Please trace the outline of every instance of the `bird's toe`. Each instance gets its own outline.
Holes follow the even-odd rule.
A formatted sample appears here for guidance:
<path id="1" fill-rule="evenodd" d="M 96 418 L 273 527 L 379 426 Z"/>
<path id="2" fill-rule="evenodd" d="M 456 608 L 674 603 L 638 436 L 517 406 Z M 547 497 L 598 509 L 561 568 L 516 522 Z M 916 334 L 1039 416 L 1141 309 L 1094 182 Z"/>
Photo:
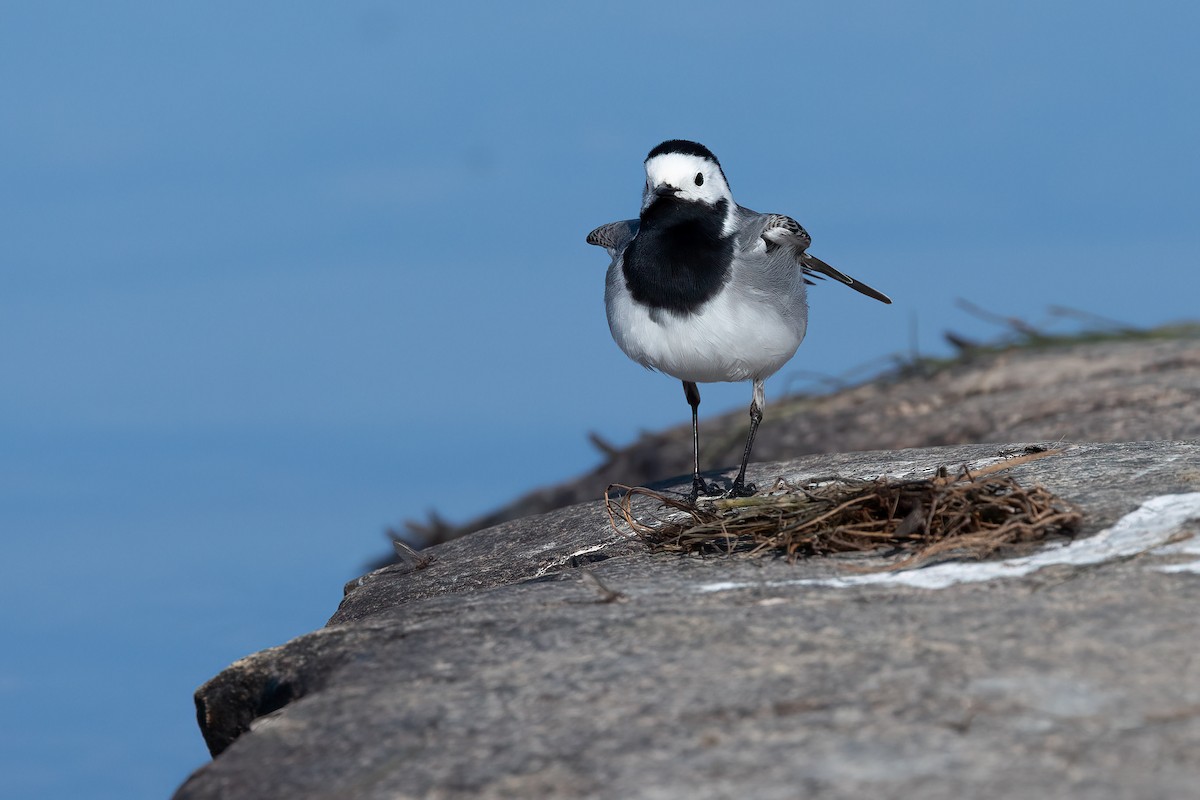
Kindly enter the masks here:
<path id="1" fill-rule="evenodd" d="M 725 496 L 729 498 L 742 498 L 754 496 L 757 490 L 755 485 L 741 482 L 735 480 L 732 486 Z"/>
<path id="2" fill-rule="evenodd" d="M 717 496 L 721 495 L 720 489 L 714 484 L 710 484 L 706 482 L 701 478 L 695 476 L 689 496 L 691 502 L 695 503 L 699 498 Z"/>

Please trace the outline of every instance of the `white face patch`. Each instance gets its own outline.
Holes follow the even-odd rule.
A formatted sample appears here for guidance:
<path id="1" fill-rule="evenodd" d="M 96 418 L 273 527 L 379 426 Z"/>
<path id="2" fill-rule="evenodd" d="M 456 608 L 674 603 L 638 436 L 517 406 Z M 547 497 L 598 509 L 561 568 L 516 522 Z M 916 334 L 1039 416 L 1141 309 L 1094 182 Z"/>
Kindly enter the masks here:
<path id="1" fill-rule="evenodd" d="M 653 192 L 661 186 L 670 186 L 678 190 L 678 197 L 683 200 L 715 205 L 722 200 L 727 201 L 730 206 L 734 206 L 732 195 L 719 167 L 708 159 L 695 155 L 679 153 L 664 153 L 649 159 L 645 164 L 648 183 L 643 208 L 653 197 Z"/>

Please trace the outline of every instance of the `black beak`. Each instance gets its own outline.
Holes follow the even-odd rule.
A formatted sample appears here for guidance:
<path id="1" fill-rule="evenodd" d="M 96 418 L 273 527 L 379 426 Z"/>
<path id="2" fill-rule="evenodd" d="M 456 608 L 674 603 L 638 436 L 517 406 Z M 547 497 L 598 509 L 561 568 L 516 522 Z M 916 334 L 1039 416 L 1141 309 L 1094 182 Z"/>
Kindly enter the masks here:
<path id="1" fill-rule="evenodd" d="M 654 190 L 655 197 L 677 197 L 678 189 L 668 184 L 662 184 Z"/>

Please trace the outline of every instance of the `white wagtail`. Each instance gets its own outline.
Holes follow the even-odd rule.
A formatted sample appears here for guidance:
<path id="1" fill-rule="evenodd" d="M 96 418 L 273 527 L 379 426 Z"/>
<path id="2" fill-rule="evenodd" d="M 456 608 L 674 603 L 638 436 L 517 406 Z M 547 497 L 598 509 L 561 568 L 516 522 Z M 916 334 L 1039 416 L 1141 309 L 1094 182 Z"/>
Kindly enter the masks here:
<path id="1" fill-rule="evenodd" d="M 715 492 L 700 477 L 697 411 L 700 399 L 697 383 L 753 380 L 750 427 L 741 466 L 728 495 L 749 496 L 755 487 L 745 484 L 745 473 L 765 401 L 764 382 L 792 357 L 805 336 L 807 324 L 806 276 L 827 276 L 881 302 L 890 303 L 890 298 L 805 252 L 812 239 L 800 224 L 785 215 L 757 213 L 736 204 L 717 158 L 705 146 L 686 140 L 669 140 L 652 149 L 645 160 L 646 180 L 639 219 L 609 223 L 589 233 L 587 243 L 604 247 L 612 257 L 606 280 L 606 310 L 611 333 L 623 352 L 637 363 L 680 379 L 692 413 L 694 457 L 692 499 Z"/>

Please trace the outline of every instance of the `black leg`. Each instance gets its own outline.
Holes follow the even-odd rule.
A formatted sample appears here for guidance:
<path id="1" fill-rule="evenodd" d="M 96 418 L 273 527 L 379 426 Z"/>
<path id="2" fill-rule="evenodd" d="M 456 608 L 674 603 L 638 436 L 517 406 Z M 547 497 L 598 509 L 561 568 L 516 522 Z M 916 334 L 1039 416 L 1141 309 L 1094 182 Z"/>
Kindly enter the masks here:
<path id="1" fill-rule="evenodd" d="M 700 476 L 698 433 L 698 407 L 700 403 L 700 395 L 697 385 L 693 382 L 683 381 L 685 396 L 691 408 L 692 416 L 694 465 L 693 485 L 690 497 L 693 502 L 700 496 L 710 494 L 711 489 Z"/>
<path id="2" fill-rule="evenodd" d="M 762 407 L 765 403 L 764 381 L 754 380 L 753 396 L 749 411 L 751 420 L 748 436 L 740 469 L 728 494 L 731 497 L 747 497 L 755 494 L 756 488 L 753 484 L 746 485 L 745 480 L 745 475 L 757 429 L 763 417 Z"/>

